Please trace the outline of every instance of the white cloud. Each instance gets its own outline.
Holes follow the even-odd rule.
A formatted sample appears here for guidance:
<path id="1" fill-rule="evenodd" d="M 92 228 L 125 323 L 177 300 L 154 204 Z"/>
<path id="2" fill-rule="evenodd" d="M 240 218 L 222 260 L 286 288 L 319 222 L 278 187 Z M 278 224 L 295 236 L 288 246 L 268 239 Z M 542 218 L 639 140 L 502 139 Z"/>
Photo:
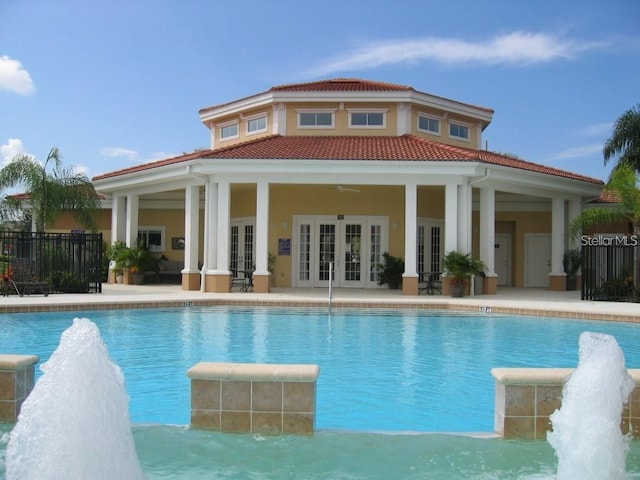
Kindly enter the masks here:
<path id="1" fill-rule="evenodd" d="M 571 59 L 581 52 L 605 46 L 605 42 L 579 42 L 544 33 L 515 32 L 498 36 L 482 42 L 473 42 L 450 38 L 431 37 L 403 40 L 392 40 L 372 43 L 315 66 L 307 74 L 318 76 L 344 71 L 375 68 L 383 65 L 429 61 L 446 65 L 458 65 L 477 64 L 494 65 L 498 64 L 523 65 L 548 62 L 558 59 Z"/>
<path id="2" fill-rule="evenodd" d="M 14 157 L 20 154 L 28 154 L 21 140 L 17 139 L 10 138 L 6 144 L 0 145 L 0 161 L 3 166 L 7 164 L 12 161 Z"/>
<path id="3" fill-rule="evenodd" d="M 590 144 L 577 147 L 570 148 L 563 151 L 557 153 L 549 157 L 546 161 L 553 160 L 564 160 L 583 157 L 590 156 L 596 154 L 602 155 L 603 145 L 601 144 Z"/>
<path id="4" fill-rule="evenodd" d="M 125 148 L 117 147 L 108 147 L 101 150 L 101 154 L 106 157 L 113 158 L 124 157 L 130 160 L 136 160 L 139 156 L 137 151 Z"/>
<path id="5" fill-rule="evenodd" d="M 0 57 L 0 89 L 8 90 L 19 94 L 26 95 L 35 92 L 35 86 L 29 73 L 25 70 L 20 62 L 5 55 Z"/>
<path id="6" fill-rule="evenodd" d="M 609 122 L 605 123 L 602 123 L 590 125 L 579 130 L 578 133 L 583 136 L 591 136 L 589 137 L 598 136 L 600 137 L 605 136 L 609 136 L 613 127 L 613 123 Z"/>

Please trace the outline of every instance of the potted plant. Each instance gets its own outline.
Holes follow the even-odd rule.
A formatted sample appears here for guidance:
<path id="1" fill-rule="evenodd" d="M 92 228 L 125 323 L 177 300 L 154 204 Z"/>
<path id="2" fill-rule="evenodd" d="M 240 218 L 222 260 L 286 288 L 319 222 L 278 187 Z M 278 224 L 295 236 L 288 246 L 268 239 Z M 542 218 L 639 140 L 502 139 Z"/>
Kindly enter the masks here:
<path id="1" fill-rule="evenodd" d="M 107 252 L 107 256 L 109 260 L 109 269 L 113 270 L 115 276 L 116 282 L 120 284 L 123 283 L 123 271 L 126 266 L 122 260 L 124 250 L 125 251 L 129 249 L 124 242 L 120 241 L 116 241 L 108 247 Z"/>
<path id="2" fill-rule="evenodd" d="M 563 267 L 566 274 L 566 291 L 575 290 L 577 281 L 577 275 L 582 263 L 582 252 L 580 247 L 572 249 L 566 251 L 563 256 Z"/>
<path id="3" fill-rule="evenodd" d="M 390 289 L 399 289 L 402 284 L 402 276 L 404 272 L 404 260 L 401 258 L 392 256 L 386 251 L 383 255 L 383 262 L 379 266 L 379 273 L 378 284 L 380 285 L 387 284 Z"/>
<path id="4" fill-rule="evenodd" d="M 145 272 L 152 271 L 158 273 L 160 258 L 153 256 L 142 242 L 135 248 L 126 247 L 120 250 L 116 258 L 116 268 L 127 269 L 132 276 L 133 283 L 139 285 L 144 283 L 144 278 Z"/>
<path id="5" fill-rule="evenodd" d="M 450 282 L 452 287 L 452 297 L 462 297 L 469 282 L 472 276 L 480 274 L 485 267 L 482 261 L 477 259 L 473 259 L 470 253 L 464 253 L 457 251 L 450 251 L 445 256 L 443 260 L 443 265 L 446 277 L 451 278 Z"/>

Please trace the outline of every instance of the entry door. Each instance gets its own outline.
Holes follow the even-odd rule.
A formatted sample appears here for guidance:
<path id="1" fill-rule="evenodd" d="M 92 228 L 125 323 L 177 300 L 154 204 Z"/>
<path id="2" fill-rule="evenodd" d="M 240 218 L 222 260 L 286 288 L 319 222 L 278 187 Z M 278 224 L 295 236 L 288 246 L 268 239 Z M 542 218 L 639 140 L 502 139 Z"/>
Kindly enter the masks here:
<path id="1" fill-rule="evenodd" d="M 495 272 L 498 276 L 497 281 L 497 285 L 502 286 L 509 286 L 512 284 L 511 275 L 511 260 L 512 256 L 511 249 L 512 243 L 510 234 L 495 234 L 495 251 L 494 256 L 495 268 Z"/>
<path id="2" fill-rule="evenodd" d="M 334 281 L 336 277 L 335 272 L 336 267 L 337 241 L 338 222 L 319 222 L 316 227 L 317 234 L 316 241 L 315 257 L 319 261 L 317 262 L 316 277 L 314 283 L 315 286 L 323 286 L 328 285 L 330 277 L 331 264 L 333 264 L 333 272 L 332 274 Z"/>
<path id="3" fill-rule="evenodd" d="M 342 260 L 339 265 L 340 267 L 340 279 L 339 286 L 344 287 L 361 287 L 365 281 L 363 269 L 362 244 L 364 239 L 363 234 L 364 225 L 360 223 L 347 223 L 343 222 L 341 226 L 341 240 L 340 245 L 342 253 Z"/>
<path id="4" fill-rule="evenodd" d="M 323 286 L 328 285 L 329 277 L 329 264 L 333 261 L 333 285 L 337 287 L 362 287 L 365 281 L 364 274 L 362 253 L 364 228 L 363 223 L 342 221 L 318 221 L 316 225 L 317 236 L 316 247 L 316 257 L 318 261 L 317 276 L 314 286 Z"/>
<path id="5" fill-rule="evenodd" d="M 254 238 L 255 226 L 253 221 L 247 220 L 232 220 L 230 225 L 231 229 L 230 248 L 230 271 L 234 274 L 234 278 L 243 278 L 248 277 L 255 268 L 255 243 Z"/>
<path id="6" fill-rule="evenodd" d="M 551 238 L 550 234 L 525 234 L 525 253 L 526 257 L 525 272 L 525 287 L 549 287 L 549 274 L 551 271 Z"/>

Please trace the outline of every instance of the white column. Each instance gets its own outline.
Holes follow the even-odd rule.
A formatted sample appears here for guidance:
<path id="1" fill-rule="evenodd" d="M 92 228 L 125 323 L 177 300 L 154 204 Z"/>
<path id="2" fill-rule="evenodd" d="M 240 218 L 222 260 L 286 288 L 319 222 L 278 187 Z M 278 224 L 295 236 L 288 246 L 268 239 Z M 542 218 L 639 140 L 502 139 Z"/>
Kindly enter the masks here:
<path id="1" fill-rule="evenodd" d="M 256 245 L 256 266 L 255 275 L 269 275 L 268 266 L 269 214 L 269 183 L 263 181 L 257 183 L 256 214 L 256 235 L 255 239 Z"/>
<path id="2" fill-rule="evenodd" d="M 397 109 L 398 120 L 397 121 L 397 135 L 399 136 L 411 133 L 412 120 L 411 115 L 411 104 L 404 102 L 398 104 Z"/>
<path id="3" fill-rule="evenodd" d="M 217 245 L 218 197 L 218 185 L 210 178 L 205 186 L 205 219 L 204 230 L 204 264 L 206 271 L 212 271 L 216 270 L 217 264 Z"/>
<path id="4" fill-rule="evenodd" d="M 582 205 L 580 199 L 571 199 L 568 204 L 568 220 L 569 226 L 582 211 Z M 580 245 L 579 236 L 570 236 L 568 239 L 568 245 L 569 249 L 574 249 Z"/>
<path id="5" fill-rule="evenodd" d="M 495 271 L 495 189 L 491 188 L 480 188 L 480 218 L 479 233 L 480 259 L 484 264 L 486 268 L 486 276 L 496 276 Z"/>
<path id="6" fill-rule="evenodd" d="M 552 198 L 552 228 L 551 251 L 551 270 L 550 275 L 563 275 L 564 273 L 562 262 L 564 251 L 565 225 L 565 202 L 564 198 Z"/>
<path id="7" fill-rule="evenodd" d="M 125 196 L 114 196 L 112 198 L 111 237 L 111 244 L 117 241 L 125 242 L 126 209 Z"/>
<path id="8" fill-rule="evenodd" d="M 407 183 L 405 186 L 405 249 L 405 267 L 404 276 L 409 277 L 413 277 L 417 276 L 417 253 L 416 249 L 417 241 L 417 183 Z"/>
<path id="9" fill-rule="evenodd" d="M 210 131 L 210 148 L 213 149 L 216 147 L 216 128 L 215 124 L 211 124 L 213 125 L 209 125 Z"/>
<path id="10" fill-rule="evenodd" d="M 471 186 L 465 183 L 458 186 L 458 208 L 457 217 L 458 239 L 457 247 L 460 252 L 467 253 L 471 253 L 471 227 L 472 209 Z"/>
<path id="11" fill-rule="evenodd" d="M 125 241 L 127 246 L 134 248 L 137 246 L 138 230 L 139 200 L 139 196 L 132 194 L 127 195 L 126 214 L 126 236 Z"/>
<path id="12" fill-rule="evenodd" d="M 457 184 L 453 183 L 447 183 L 445 186 L 445 254 L 458 249 L 458 222 L 457 218 L 458 210 L 458 201 Z"/>
<path id="13" fill-rule="evenodd" d="M 184 227 L 185 235 L 184 268 L 183 273 L 198 273 L 199 225 L 199 194 L 200 190 L 199 186 L 187 186 L 185 189 L 185 223 Z"/>
<path id="14" fill-rule="evenodd" d="M 284 103 L 278 103 L 273 106 L 272 132 L 274 134 L 286 135 L 286 109 Z"/>
<path id="15" fill-rule="evenodd" d="M 230 262 L 229 252 L 230 234 L 230 186 L 229 181 L 218 181 L 218 202 L 217 209 L 218 213 L 217 222 L 217 252 L 216 271 L 220 273 L 229 272 Z"/>

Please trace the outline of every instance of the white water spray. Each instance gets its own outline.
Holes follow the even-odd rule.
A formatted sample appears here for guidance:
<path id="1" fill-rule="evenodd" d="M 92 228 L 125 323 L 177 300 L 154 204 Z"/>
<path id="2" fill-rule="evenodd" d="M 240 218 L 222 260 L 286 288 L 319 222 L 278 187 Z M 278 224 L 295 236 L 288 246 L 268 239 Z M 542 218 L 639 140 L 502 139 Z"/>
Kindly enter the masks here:
<path id="1" fill-rule="evenodd" d="M 557 480 L 619 480 L 626 479 L 626 458 L 629 448 L 630 437 L 622 435 L 620 425 L 623 406 L 636 384 L 626 370 L 624 355 L 613 336 L 590 332 L 583 332 L 579 340 L 579 360 L 578 365 L 563 389 L 562 407 L 551 415 L 553 430 L 547 437 L 558 458 Z"/>
<path id="2" fill-rule="evenodd" d="M 75 318 L 72 325 L 62 334 L 60 344 L 49 360 L 41 366 L 43 374 L 23 405 L 16 425 L 11 432 L 6 452 L 6 480 L 86 479 L 99 480 L 136 480 L 146 478 L 139 463 L 133 440 L 128 409 L 128 398 L 124 386 L 124 377 L 119 367 L 112 362 L 96 325 L 89 320 Z"/>

